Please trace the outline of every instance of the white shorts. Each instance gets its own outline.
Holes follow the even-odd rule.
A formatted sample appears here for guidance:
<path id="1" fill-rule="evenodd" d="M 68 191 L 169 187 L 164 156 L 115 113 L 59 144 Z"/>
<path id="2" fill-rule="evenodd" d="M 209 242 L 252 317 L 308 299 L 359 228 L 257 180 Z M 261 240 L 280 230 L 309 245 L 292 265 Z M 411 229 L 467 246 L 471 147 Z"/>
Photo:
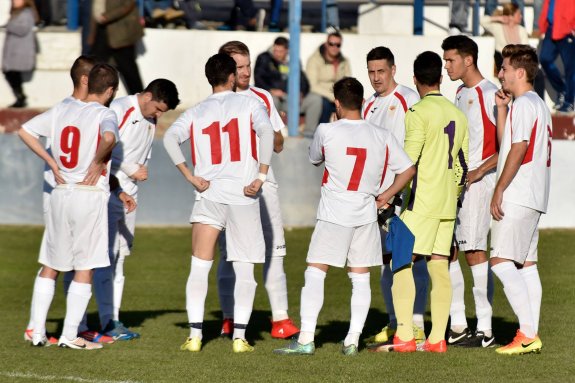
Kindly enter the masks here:
<path id="1" fill-rule="evenodd" d="M 108 205 L 109 239 L 109 246 L 110 256 L 115 258 L 116 254 L 123 257 L 130 255 L 135 233 L 136 215 L 137 209 L 129 213 L 126 213 L 122 201 L 112 192 Z M 137 193 L 131 196 L 138 202 L 137 201 Z"/>
<path id="2" fill-rule="evenodd" d="M 501 221 L 493 221 L 491 235 L 491 257 L 497 257 L 511 260 L 519 264 L 523 264 L 527 261 L 536 262 L 538 257 L 538 251 L 537 251 L 539 232 L 537 227 L 541 213 L 536 210 L 504 201 L 502 204 L 502 209 L 505 215 Z"/>
<path id="3" fill-rule="evenodd" d="M 265 263 L 265 245 L 260 216 L 260 207 L 259 203 L 247 205 L 230 205 L 214 202 L 203 198 L 195 201 L 190 220 L 191 223 L 199 223 L 209 225 L 220 230 L 225 230 L 226 240 L 227 261 L 232 262 Z"/>
<path id="4" fill-rule="evenodd" d="M 462 205 L 457 214 L 455 235 L 459 250 L 464 251 L 480 250 L 487 251 L 487 239 L 491 222 L 490 203 L 495 185 L 496 177 L 495 170 L 484 176 L 480 181 L 472 184 L 469 189 L 464 191 L 461 197 Z"/>
<path id="5" fill-rule="evenodd" d="M 383 264 L 381 239 L 379 229 L 379 225 L 375 222 L 357 227 L 346 227 L 336 224 L 324 221 L 318 220 L 315 227 L 311 240 L 306 261 L 309 263 L 316 263 L 329 265 L 337 267 L 343 267 L 347 264 L 348 267 L 366 267 L 379 266 Z"/>
<path id="6" fill-rule="evenodd" d="M 286 256 L 286 245 L 283 226 L 283 221 L 280 207 L 277 184 L 265 182 L 262 187 L 262 193 L 260 197 L 260 211 L 263 233 L 266 245 L 266 257 L 275 256 Z"/>
<path id="7" fill-rule="evenodd" d="M 58 271 L 89 270 L 100 267 L 105 267 L 110 265 L 108 254 L 108 230 L 107 207 L 109 194 L 95 187 L 84 187 L 76 185 L 62 185 L 53 190 L 50 202 L 50 210 L 46 224 L 46 235 L 45 251 L 41 252 L 39 262 Z"/>

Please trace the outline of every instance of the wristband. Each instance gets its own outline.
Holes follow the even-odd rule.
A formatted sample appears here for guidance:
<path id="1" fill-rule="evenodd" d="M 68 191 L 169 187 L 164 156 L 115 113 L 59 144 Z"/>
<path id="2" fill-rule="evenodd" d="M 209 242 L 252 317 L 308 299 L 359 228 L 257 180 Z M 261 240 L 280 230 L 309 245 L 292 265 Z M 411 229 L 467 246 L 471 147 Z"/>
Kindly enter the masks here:
<path id="1" fill-rule="evenodd" d="M 263 182 L 265 182 L 267 178 L 267 174 L 261 173 L 258 174 L 258 179 L 262 181 Z"/>

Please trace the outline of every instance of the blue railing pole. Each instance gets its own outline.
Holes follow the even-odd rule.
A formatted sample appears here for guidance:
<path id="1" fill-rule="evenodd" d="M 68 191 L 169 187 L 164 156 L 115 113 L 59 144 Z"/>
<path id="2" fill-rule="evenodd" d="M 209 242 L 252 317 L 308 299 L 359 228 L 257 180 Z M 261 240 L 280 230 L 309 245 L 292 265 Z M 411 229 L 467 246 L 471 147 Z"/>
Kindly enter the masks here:
<path id="1" fill-rule="evenodd" d="M 414 1 L 413 10 L 414 19 L 413 22 L 413 34 L 416 35 L 423 35 L 424 8 L 424 0 L 416 0 Z"/>
<path id="2" fill-rule="evenodd" d="M 77 30 L 79 26 L 79 0 L 67 0 L 67 29 L 70 30 Z"/>
<path id="3" fill-rule="evenodd" d="M 290 45 L 289 49 L 290 53 L 289 66 L 288 93 L 288 128 L 289 136 L 299 136 L 299 115 L 300 110 L 299 106 L 300 94 L 300 42 L 301 20 L 301 0 L 290 0 L 289 15 L 289 25 Z"/>
<path id="4" fill-rule="evenodd" d="M 473 11 L 472 32 L 473 36 L 477 36 L 479 35 L 480 13 L 480 0 L 475 0 L 473 6 Z"/>
<path id="5" fill-rule="evenodd" d="M 322 33 L 324 33 L 327 27 L 327 0 L 321 0 L 321 23 L 320 28 Z"/>

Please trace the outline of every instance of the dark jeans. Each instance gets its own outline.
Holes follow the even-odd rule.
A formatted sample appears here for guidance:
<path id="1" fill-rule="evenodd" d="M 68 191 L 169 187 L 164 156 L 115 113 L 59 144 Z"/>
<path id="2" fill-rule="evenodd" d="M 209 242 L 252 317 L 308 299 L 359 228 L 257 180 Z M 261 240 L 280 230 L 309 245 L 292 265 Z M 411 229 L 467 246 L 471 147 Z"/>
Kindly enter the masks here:
<path id="1" fill-rule="evenodd" d="M 550 25 L 546 32 L 541 46 L 540 57 L 541 65 L 551 85 L 557 92 L 565 94 L 565 101 L 571 104 L 574 104 L 575 90 L 575 37 L 571 35 L 560 40 L 551 40 L 552 30 L 552 25 Z M 565 70 L 565 75 L 564 79 L 555 63 L 558 56 L 560 56 Z"/>
<path id="2" fill-rule="evenodd" d="M 16 71 L 7 71 L 3 73 L 6 79 L 6 80 L 9 84 L 14 94 L 17 98 L 24 96 L 23 91 L 22 85 L 23 83 L 22 72 Z"/>
<path id="3" fill-rule="evenodd" d="M 319 123 L 326 123 L 330 122 L 330 118 L 331 116 L 335 111 L 335 104 L 328 99 L 323 97 L 322 98 L 322 112 L 321 114 Z"/>

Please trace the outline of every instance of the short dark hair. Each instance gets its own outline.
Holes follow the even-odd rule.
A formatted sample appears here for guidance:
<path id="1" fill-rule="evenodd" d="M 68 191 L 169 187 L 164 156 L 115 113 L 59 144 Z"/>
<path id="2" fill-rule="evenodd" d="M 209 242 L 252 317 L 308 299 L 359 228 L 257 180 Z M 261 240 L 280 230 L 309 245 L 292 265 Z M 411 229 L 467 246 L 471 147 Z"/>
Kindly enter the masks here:
<path id="1" fill-rule="evenodd" d="M 363 101 L 364 91 L 362 84 L 356 79 L 352 77 L 345 77 L 335 83 L 333 87 L 334 95 L 335 99 L 338 100 L 341 105 L 347 109 L 352 110 L 361 110 L 362 105 Z"/>
<path id="2" fill-rule="evenodd" d="M 414 75 L 418 82 L 424 85 L 431 86 L 439 84 L 440 82 L 442 70 L 442 59 L 437 53 L 430 51 L 425 51 L 417 56 L 413 65 Z"/>
<path id="3" fill-rule="evenodd" d="M 278 36 L 274 41 L 273 45 L 276 45 L 286 47 L 284 48 L 289 49 L 289 40 L 286 38 L 282 36 Z"/>
<path id="4" fill-rule="evenodd" d="M 220 47 L 218 53 L 221 53 L 226 54 L 230 56 L 234 54 L 246 55 L 249 56 L 249 49 L 243 42 L 239 41 L 235 40 L 237 41 L 230 41 L 226 43 Z"/>
<path id="5" fill-rule="evenodd" d="M 94 56 L 80 55 L 74 62 L 70 70 L 70 75 L 72 79 L 74 88 L 78 87 L 80 85 L 81 77 L 89 75 L 90 71 L 97 62 L 97 60 Z"/>
<path id="6" fill-rule="evenodd" d="M 226 54 L 220 53 L 214 55 L 209 58 L 205 65 L 205 75 L 208 81 L 212 87 L 220 85 L 224 85 L 228 80 L 229 76 L 236 73 L 236 64 L 235 60 Z"/>
<path id="7" fill-rule="evenodd" d="M 472 56 L 474 65 L 477 67 L 478 55 L 478 45 L 470 38 L 464 35 L 456 35 L 454 36 L 450 36 L 443 40 L 441 47 L 444 51 L 451 50 L 457 50 L 458 54 L 463 57 L 468 56 Z"/>
<path id="8" fill-rule="evenodd" d="M 95 94 L 99 95 L 104 93 L 107 89 L 111 87 L 115 90 L 118 88 L 119 82 L 119 78 L 118 71 L 112 66 L 108 64 L 104 63 L 97 63 L 90 71 L 88 81 L 88 94 Z"/>
<path id="9" fill-rule="evenodd" d="M 367 55 L 367 62 L 377 60 L 387 60 L 388 63 L 390 67 L 394 65 L 395 65 L 394 59 L 394 55 L 393 54 L 389 48 L 382 46 L 381 46 L 371 49 Z"/>
<path id="10" fill-rule="evenodd" d="M 178 96 L 178 92 L 176 86 L 172 81 L 165 79 L 159 78 L 161 79 L 156 79 L 147 85 L 143 92 L 149 92 L 152 96 L 153 101 L 161 102 L 165 103 L 168 107 L 168 109 L 175 109 L 180 102 Z"/>
<path id="11" fill-rule="evenodd" d="M 503 47 L 502 54 L 503 58 L 509 58 L 509 62 L 511 66 L 516 69 L 521 68 L 525 70 L 527 77 L 527 81 L 532 85 L 539 68 L 539 64 L 537 54 L 535 49 L 529 45 L 517 44 L 511 44 Z"/>

